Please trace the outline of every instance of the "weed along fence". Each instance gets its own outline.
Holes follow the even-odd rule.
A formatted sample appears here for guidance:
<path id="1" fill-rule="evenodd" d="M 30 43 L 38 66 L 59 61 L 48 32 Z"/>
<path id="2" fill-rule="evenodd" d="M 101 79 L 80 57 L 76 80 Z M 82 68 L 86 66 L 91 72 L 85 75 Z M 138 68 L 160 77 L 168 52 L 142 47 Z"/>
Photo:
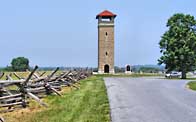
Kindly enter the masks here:
<path id="1" fill-rule="evenodd" d="M 41 106 L 48 107 L 47 103 L 45 103 L 40 99 L 42 98 L 53 93 L 57 95 L 61 96 L 61 93 L 58 91 L 62 91 L 62 87 L 73 87 L 77 89 L 79 89 L 78 85 L 80 80 L 89 77 L 92 73 L 90 70 L 86 69 L 87 70 L 66 71 L 59 73 L 56 72 L 60 69 L 58 68 L 57 68 L 50 74 L 46 76 L 43 75 L 47 72 L 45 72 L 41 73 L 37 72 L 38 66 L 34 66 L 36 67 L 30 72 L 26 78 L 21 77 L 19 74 L 15 73 L 11 73 L 7 74 L 3 73 L 0 73 L 0 79 L 2 79 L 2 77 L 6 77 L 6 80 L 0 80 L 0 113 L 9 112 L 16 110 L 14 109 L 26 108 L 29 104 L 29 98 L 33 99 L 34 100 L 40 104 Z M 13 80 L 11 76 L 13 76 L 19 80 Z M 0 122 L 4 119 L 0 117 Z"/>

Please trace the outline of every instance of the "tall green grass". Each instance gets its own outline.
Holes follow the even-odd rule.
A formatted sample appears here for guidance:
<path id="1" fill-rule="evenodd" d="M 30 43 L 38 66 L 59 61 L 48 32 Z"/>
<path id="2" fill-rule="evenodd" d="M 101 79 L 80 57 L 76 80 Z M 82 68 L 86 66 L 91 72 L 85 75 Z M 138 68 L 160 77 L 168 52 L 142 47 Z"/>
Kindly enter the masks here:
<path id="1" fill-rule="evenodd" d="M 109 104 L 103 79 L 100 77 L 93 76 L 89 78 L 81 81 L 80 89 L 78 90 L 73 90 L 70 92 L 64 93 L 62 97 L 57 96 L 53 95 L 46 98 L 43 100 L 49 104 L 49 108 L 40 110 L 41 111 L 30 112 L 19 114 L 15 114 L 9 113 L 4 115 L 4 116 L 7 121 L 5 122 L 108 122 L 110 121 L 109 108 Z"/>

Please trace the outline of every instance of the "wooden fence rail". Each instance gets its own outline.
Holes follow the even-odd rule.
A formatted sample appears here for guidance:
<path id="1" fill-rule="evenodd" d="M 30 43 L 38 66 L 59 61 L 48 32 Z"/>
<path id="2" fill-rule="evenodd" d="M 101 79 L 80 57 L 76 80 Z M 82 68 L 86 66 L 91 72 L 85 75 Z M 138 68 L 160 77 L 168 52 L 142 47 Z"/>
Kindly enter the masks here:
<path id="1" fill-rule="evenodd" d="M 45 72 L 41 73 L 37 72 L 38 66 L 35 66 L 35 67 L 29 74 L 26 79 L 20 76 L 20 75 L 16 73 L 17 72 L 7 74 L 5 73 L 0 73 L 0 79 L 5 76 L 6 76 L 6 80 L 0 80 L 0 113 L 3 112 L 9 112 L 15 110 L 15 108 L 24 108 L 28 106 L 29 104 L 29 98 L 31 98 L 40 104 L 42 106 L 47 107 L 49 106 L 40 99 L 52 93 L 61 96 L 61 93 L 58 91 L 61 91 L 62 87 L 73 87 L 79 89 L 78 85 L 80 80 L 89 77 L 92 73 L 89 69 L 84 70 L 70 71 L 65 71 L 57 75 L 57 70 L 58 72 L 59 68 L 57 68 L 50 74 L 46 76 L 43 75 L 47 73 Z M 13 80 L 11 76 L 12 75 L 13 75 L 19 80 Z M 4 121 L 2 117 L 0 117 L 0 122 Z"/>

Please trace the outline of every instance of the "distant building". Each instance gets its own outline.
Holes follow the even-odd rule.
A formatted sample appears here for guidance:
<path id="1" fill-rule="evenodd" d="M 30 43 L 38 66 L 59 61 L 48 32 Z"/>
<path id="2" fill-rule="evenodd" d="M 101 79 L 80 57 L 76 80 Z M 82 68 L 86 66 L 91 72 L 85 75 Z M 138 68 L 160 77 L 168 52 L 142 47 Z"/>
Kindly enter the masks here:
<path id="1" fill-rule="evenodd" d="M 96 16 L 96 19 L 98 19 L 98 73 L 114 73 L 114 20 L 117 15 L 112 13 L 112 12 L 105 10 Z"/>
<path id="2" fill-rule="evenodd" d="M 131 66 L 130 65 L 126 65 L 125 68 L 125 73 L 127 74 L 131 74 L 132 72 Z"/>

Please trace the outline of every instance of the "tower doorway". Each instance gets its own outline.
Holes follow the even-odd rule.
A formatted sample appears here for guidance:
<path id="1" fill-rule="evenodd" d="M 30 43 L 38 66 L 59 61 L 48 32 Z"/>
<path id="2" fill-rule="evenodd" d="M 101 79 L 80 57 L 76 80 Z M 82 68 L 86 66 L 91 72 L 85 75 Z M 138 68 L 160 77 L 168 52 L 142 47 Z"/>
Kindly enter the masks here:
<path id="1" fill-rule="evenodd" d="M 109 73 L 109 65 L 107 63 L 104 67 L 104 73 Z"/>

